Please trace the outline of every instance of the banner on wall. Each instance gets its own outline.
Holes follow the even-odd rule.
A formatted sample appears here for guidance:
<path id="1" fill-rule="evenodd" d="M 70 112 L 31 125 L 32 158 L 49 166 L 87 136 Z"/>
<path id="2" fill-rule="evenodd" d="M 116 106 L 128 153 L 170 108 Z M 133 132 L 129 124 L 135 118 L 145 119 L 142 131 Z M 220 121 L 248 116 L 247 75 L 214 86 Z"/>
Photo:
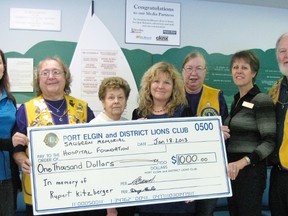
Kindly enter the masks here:
<path id="1" fill-rule="evenodd" d="M 33 92 L 33 58 L 7 58 L 7 67 L 9 75 L 11 86 L 11 92 Z"/>
<path id="2" fill-rule="evenodd" d="M 72 90 L 72 95 L 81 99 L 87 102 L 96 115 L 102 111 L 103 111 L 102 104 L 98 97 L 98 93 L 99 87 L 103 79 L 107 77 L 116 76 L 122 77 L 124 79 L 129 83 L 131 90 L 126 109 L 123 115 L 128 119 L 131 119 L 133 110 L 138 106 L 137 102 L 138 90 L 134 77 L 126 58 L 120 47 L 110 32 L 95 14 L 91 15 L 91 7 L 88 13 L 79 39 L 70 66 L 71 74 L 73 75 Z"/>
<path id="3" fill-rule="evenodd" d="M 59 10 L 36 9 L 22 8 L 10 8 L 10 29 L 22 29 L 35 30 L 56 31 L 61 31 L 61 11 Z"/>
<path id="4" fill-rule="evenodd" d="M 161 45 L 171 45 L 180 46 L 180 3 L 172 3 L 152 1 L 126 0 L 126 43 L 154 44 Z"/>

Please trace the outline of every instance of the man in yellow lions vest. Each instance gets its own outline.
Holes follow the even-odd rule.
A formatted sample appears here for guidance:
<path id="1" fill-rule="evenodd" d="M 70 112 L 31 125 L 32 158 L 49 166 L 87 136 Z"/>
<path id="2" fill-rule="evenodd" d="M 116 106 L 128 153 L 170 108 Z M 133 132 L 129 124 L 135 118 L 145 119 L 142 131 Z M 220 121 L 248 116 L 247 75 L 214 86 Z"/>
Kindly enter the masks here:
<path id="1" fill-rule="evenodd" d="M 284 76 L 274 84 L 269 92 L 269 94 L 272 98 L 276 107 L 276 118 L 277 124 L 276 128 L 277 134 L 277 138 L 275 150 L 270 157 L 270 161 L 268 161 L 274 165 L 271 171 L 270 183 L 269 200 L 270 208 L 272 216 L 288 216 L 288 114 L 287 110 L 288 106 L 288 43 L 288 32 L 281 35 L 276 44 L 276 54 L 279 67 L 280 71 Z"/>

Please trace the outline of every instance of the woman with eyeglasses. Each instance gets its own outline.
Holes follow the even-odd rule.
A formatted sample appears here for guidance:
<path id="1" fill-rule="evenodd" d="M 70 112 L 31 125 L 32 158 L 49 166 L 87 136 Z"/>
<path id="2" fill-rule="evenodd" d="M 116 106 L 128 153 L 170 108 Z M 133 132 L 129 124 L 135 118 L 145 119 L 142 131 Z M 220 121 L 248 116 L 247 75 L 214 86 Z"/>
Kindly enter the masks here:
<path id="1" fill-rule="evenodd" d="M 27 146 L 29 142 L 27 136 L 27 127 L 34 127 L 54 125 L 83 123 L 88 122 L 94 118 L 94 114 L 86 102 L 73 97 L 69 95 L 71 91 L 70 87 L 71 79 L 70 71 L 63 61 L 58 58 L 47 58 L 39 62 L 35 76 L 35 86 L 37 93 L 37 97 L 21 105 L 17 112 L 16 119 L 16 132 L 13 136 L 13 144 L 15 147 L 14 159 L 21 168 L 23 173 L 23 189 L 24 199 L 26 206 L 27 215 L 33 215 L 32 206 L 30 175 L 31 171 L 31 163 L 28 156 L 28 150 Z M 73 215 L 71 212 L 69 215 Z"/>
<path id="2" fill-rule="evenodd" d="M 222 91 L 208 86 L 204 84 L 204 82 L 207 72 L 206 60 L 202 54 L 198 52 L 194 52 L 188 54 L 184 60 L 182 66 L 182 74 L 184 81 L 185 88 L 187 101 L 192 109 L 193 114 L 197 116 L 222 116 L 222 123 L 228 115 L 228 110 L 226 102 Z"/>
<path id="3" fill-rule="evenodd" d="M 193 115 L 198 116 L 221 116 L 223 123 L 228 115 L 228 110 L 226 102 L 222 91 L 208 86 L 203 83 L 207 73 L 207 69 L 206 62 L 203 55 L 198 52 L 194 52 L 188 54 L 184 60 L 182 67 L 182 74 L 184 81 L 186 96 L 188 103 L 192 110 Z M 216 206 L 217 199 L 208 199 L 204 200 L 197 200 L 194 202 L 195 206 L 195 216 L 213 216 L 213 212 Z M 227 126 L 222 126 L 223 131 L 225 139 L 229 137 L 229 130 Z"/>

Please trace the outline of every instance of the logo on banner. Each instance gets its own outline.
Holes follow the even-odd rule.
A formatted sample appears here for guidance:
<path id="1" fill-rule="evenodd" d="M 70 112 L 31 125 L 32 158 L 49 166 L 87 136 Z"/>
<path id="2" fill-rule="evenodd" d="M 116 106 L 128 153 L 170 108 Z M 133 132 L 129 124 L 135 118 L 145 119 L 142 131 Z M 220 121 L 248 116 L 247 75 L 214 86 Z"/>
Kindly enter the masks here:
<path id="1" fill-rule="evenodd" d="M 46 145 L 52 148 L 58 143 L 59 139 L 55 133 L 49 133 L 45 136 L 44 140 L 43 140 Z"/>
<path id="2" fill-rule="evenodd" d="M 168 41 L 168 36 L 164 36 L 160 35 L 156 37 L 156 40 L 159 41 Z"/>

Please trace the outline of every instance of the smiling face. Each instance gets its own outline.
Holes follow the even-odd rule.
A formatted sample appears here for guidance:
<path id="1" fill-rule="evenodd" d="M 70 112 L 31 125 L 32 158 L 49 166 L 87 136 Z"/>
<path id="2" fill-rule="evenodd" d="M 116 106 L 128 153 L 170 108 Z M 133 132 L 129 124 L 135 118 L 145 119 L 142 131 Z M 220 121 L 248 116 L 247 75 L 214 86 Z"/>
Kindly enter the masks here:
<path id="1" fill-rule="evenodd" d="M 173 81 L 170 76 L 166 73 L 160 71 L 156 77 L 152 80 L 151 85 L 151 94 L 153 98 L 154 104 L 156 100 L 157 101 L 166 104 L 169 100 L 172 94 L 173 88 Z"/>
<path id="2" fill-rule="evenodd" d="M 255 77 L 256 73 L 257 72 L 252 71 L 250 64 L 243 59 L 239 58 L 241 59 L 235 59 L 233 63 L 232 64 L 231 71 L 232 69 L 232 77 L 235 84 L 240 89 L 242 89 L 248 92 L 253 86 L 253 78 Z"/>
<path id="3" fill-rule="evenodd" d="M 105 92 L 105 96 L 102 100 L 102 105 L 105 111 L 105 114 L 110 118 L 114 120 L 119 120 L 125 109 L 127 105 L 127 98 L 126 98 L 124 90 L 121 88 L 116 88 L 118 89 L 112 88 L 108 88 Z"/>
<path id="4" fill-rule="evenodd" d="M 280 70 L 282 74 L 288 77 L 288 36 L 286 36 L 282 38 L 278 45 L 277 50 L 277 59 L 279 67 Z"/>
<path id="5" fill-rule="evenodd" d="M 206 68 L 204 59 L 199 56 L 189 60 L 184 66 L 182 70 L 182 74 L 184 81 L 185 88 L 188 93 L 199 93 L 203 85 L 206 74 Z"/>
<path id="6" fill-rule="evenodd" d="M 66 81 L 65 78 L 65 73 L 63 72 L 63 68 L 61 67 L 57 61 L 49 59 L 43 62 L 39 69 L 39 86 L 42 92 L 42 94 L 45 99 L 54 100 L 58 100 L 63 99 L 64 95 L 64 90 Z M 53 72 L 58 71 L 61 72 L 58 74 Z"/>

